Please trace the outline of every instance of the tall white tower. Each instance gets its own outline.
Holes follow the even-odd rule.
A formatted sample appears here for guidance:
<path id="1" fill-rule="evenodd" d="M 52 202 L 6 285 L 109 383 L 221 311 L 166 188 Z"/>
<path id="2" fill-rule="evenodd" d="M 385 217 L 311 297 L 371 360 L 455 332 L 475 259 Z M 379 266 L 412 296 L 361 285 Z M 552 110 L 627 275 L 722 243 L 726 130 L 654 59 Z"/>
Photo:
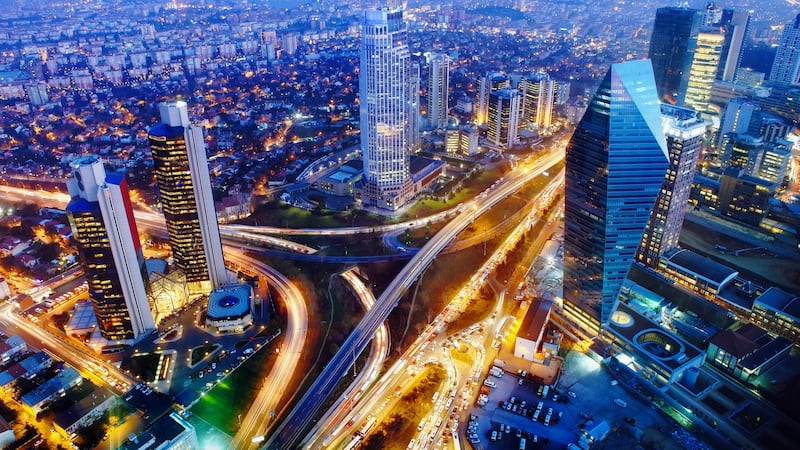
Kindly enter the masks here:
<path id="1" fill-rule="evenodd" d="M 417 111 L 411 111 L 411 106 L 418 102 L 408 101 L 412 83 L 411 61 L 407 43 L 407 30 L 401 9 L 366 10 L 362 30 L 362 38 L 359 85 L 360 89 L 360 112 L 361 142 L 364 164 L 364 190 L 361 201 L 367 205 L 394 210 L 406 203 L 411 196 L 409 141 L 408 127 Z"/>
<path id="2" fill-rule="evenodd" d="M 445 54 L 431 53 L 427 53 L 426 56 L 428 67 L 427 98 L 427 115 L 430 127 L 435 130 L 442 130 L 447 126 L 448 104 L 449 74 L 449 56 Z"/>

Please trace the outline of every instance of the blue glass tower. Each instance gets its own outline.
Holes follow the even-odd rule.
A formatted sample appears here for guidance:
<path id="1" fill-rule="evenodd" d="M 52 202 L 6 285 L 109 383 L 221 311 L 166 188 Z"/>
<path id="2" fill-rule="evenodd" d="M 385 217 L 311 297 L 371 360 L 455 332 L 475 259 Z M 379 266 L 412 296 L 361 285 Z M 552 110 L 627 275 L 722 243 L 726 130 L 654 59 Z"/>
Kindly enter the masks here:
<path id="1" fill-rule="evenodd" d="M 594 96 L 566 149 L 566 179 L 564 283 L 564 310 L 566 317 L 586 331 L 597 332 L 607 323 L 614 308 L 619 289 L 632 263 L 669 164 L 667 147 L 652 66 L 648 59 L 612 65 Z"/>

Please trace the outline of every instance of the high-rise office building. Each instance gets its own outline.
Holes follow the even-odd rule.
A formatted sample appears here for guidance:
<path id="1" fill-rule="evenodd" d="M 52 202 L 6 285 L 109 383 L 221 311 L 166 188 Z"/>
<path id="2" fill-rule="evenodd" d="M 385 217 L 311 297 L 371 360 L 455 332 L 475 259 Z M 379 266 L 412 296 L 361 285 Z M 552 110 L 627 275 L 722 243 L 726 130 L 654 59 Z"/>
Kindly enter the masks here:
<path id="1" fill-rule="evenodd" d="M 599 87 L 566 148 L 565 238 L 564 245 L 564 313 L 568 319 L 590 333 L 597 333 L 608 321 L 615 306 L 619 290 L 633 261 L 669 164 L 667 145 L 662 126 L 662 117 L 651 63 L 647 59 L 612 65 Z"/>
<path id="2" fill-rule="evenodd" d="M 726 135 L 721 164 L 723 168 L 735 167 L 744 170 L 747 175 L 753 175 L 756 169 L 759 158 L 764 146 L 764 141 L 759 137 L 752 136 L 747 134 L 731 133 Z"/>
<path id="3" fill-rule="evenodd" d="M 181 101 L 160 103 L 159 107 L 161 122 L 149 129 L 149 138 L 161 203 L 166 223 L 175 266 L 185 274 L 190 290 L 208 291 L 227 281 L 220 236 L 209 173 L 203 129 L 189 122 L 187 103 Z"/>
<path id="4" fill-rule="evenodd" d="M 756 174 L 757 177 L 777 185 L 783 182 L 790 163 L 792 145 L 791 141 L 781 140 L 765 143 L 756 165 L 757 169 Z"/>
<path id="5" fill-rule="evenodd" d="M 498 72 L 492 72 L 481 78 L 479 86 L 478 101 L 478 108 L 476 114 L 476 120 L 475 122 L 478 126 L 487 124 L 489 103 L 489 95 L 494 92 L 501 89 L 512 86 L 509 79 L 505 74 Z"/>
<path id="6" fill-rule="evenodd" d="M 724 113 L 722 117 L 718 131 L 718 138 L 717 143 L 718 147 L 722 147 L 724 136 L 729 133 L 746 133 L 749 127 L 754 114 L 760 109 L 753 101 L 745 97 L 737 97 L 728 102 Z"/>
<path id="7" fill-rule="evenodd" d="M 514 88 L 504 88 L 493 92 L 489 95 L 487 123 L 487 138 L 499 149 L 507 149 L 517 142 L 520 118 L 521 96 L 518 90 Z"/>
<path id="8" fill-rule="evenodd" d="M 724 34 L 717 31 L 703 31 L 698 34 L 697 43 L 692 60 L 683 104 L 703 113 L 708 109 L 708 105 L 711 95 L 711 88 L 716 77 L 719 64 L 722 46 L 725 38 Z"/>
<path id="9" fill-rule="evenodd" d="M 663 253 L 677 246 L 691 190 L 698 158 L 702 150 L 702 142 L 706 129 L 706 125 L 697 112 L 691 109 L 661 104 L 662 124 L 665 135 L 669 157 L 669 166 L 656 200 L 635 259 L 651 268 L 656 268 Z"/>
<path id="10" fill-rule="evenodd" d="M 520 80 L 518 88 L 522 96 L 521 115 L 520 126 L 526 125 L 540 130 L 546 129 L 552 125 L 553 115 L 553 111 L 556 95 L 556 83 L 547 73 L 537 73 L 529 75 L 523 76 Z"/>
<path id="11" fill-rule="evenodd" d="M 73 177 L 68 180 L 67 185 L 71 198 L 66 210 L 88 282 L 89 292 L 101 336 L 112 344 L 131 343 L 148 331 L 154 329 L 155 325 L 148 301 L 143 256 L 125 177 L 119 174 L 107 174 L 99 157 L 93 155 L 79 158 L 71 164 Z"/>
<path id="12" fill-rule="evenodd" d="M 718 7 L 714 1 L 707 4 L 703 12 L 703 17 L 702 26 L 711 26 L 719 23 L 722 18 L 723 12 L 722 8 Z"/>
<path id="13" fill-rule="evenodd" d="M 724 9 L 719 22 L 714 24 L 720 27 L 724 30 L 725 39 L 721 51 L 721 57 L 717 74 L 717 79 L 730 82 L 738 81 L 739 71 L 746 37 L 749 31 L 750 19 L 750 14 L 748 10 L 732 9 Z"/>
<path id="14" fill-rule="evenodd" d="M 800 85 L 800 14 L 798 14 L 792 22 L 785 25 L 769 77 L 769 81 L 796 85 Z"/>
<path id="15" fill-rule="evenodd" d="M 678 7 L 665 7 L 657 9 L 649 50 L 649 58 L 652 62 L 659 97 L 666 103 L 683 105 L 689 82 L 689 75 L 704 14 L 700 10 Z"/>
<path id="16" fill-rule="evenodd" d="M 365 204 L 393 210 L 398 208 L 410 200 L 411 190 L 408 124 L 414 120 L 411 116 L 419 111 L 411 111 L 409 99 L 413 75 L 407 40 L 407 29 L 401 9 L 366 10 L 362 27 L 362 38 L 359 81 L 361 141 L 364 164 L 364 183 L 360 201 Z"/>
<path id="17" fill-rule="evenodd" d="M 420 124 L 421 120 L 420 111 L 420 64 L 416 62 L 411 63 L 410 82 L 408 83 L 407 106 L 408 116 L 407 139 L 409 151 L 413 153 L 419 150 L 421 145 L 420 136 Z"/>
<path id="18" fill-rule="evenodd" d="M 427 115 L 430 128 L 436 130 L 443 130 L 447 127 L 448 105 L 449 75 L 449 56 L 445 54 L 433 53 L 427 53 L 426 56 L 428 67 L 427 92 Z"/>

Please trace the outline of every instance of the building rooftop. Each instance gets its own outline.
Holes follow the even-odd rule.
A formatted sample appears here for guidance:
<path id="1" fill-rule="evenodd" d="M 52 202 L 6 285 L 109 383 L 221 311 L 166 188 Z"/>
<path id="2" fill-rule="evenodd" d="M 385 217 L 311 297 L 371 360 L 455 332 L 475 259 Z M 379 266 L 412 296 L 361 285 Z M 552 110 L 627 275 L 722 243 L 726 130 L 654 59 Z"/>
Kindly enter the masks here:
<path id="1" fill-rule="evenodd" d="M 686 249 L 675 249 L 665 253 L 664 257 L 671 263 L 709 280 L 721 286 L 730 282 L 738 275 L 738 271 Z"/>
<path id="2" fill-rule="evenodd" d="M 538 299 L 529 309 L 524 318 L 518 332 L 517 337 L 519 337 L 533 341 L 537 341 L 541 335 L 544 328 L 547 322 L 553 303 L 549 301 Z"/>
<path id="3" fill-rule="evenodd" d="M 724 330 L 713 337 L 710 342 L 726 352 L 739 359 L 740 359 L 752 353 L 760 347 L 745 336 L 734 331 L 728 330 Z"/>
<path id="4" fill-rule="evenodd" d="M 96 408 L 114 395 L 111 391 L 104 387 L 100 387 L 82 399 L 65 410 L 55 415 L 52 421 L 63 429 L 67 429 L 79 421 L 92 412 Z"/>
<path id="5" fill-rule="evenodd" d="M 209 295 L 207 318 L 214 320 L 241 317 L 249 313 L 251 308 L 252 288 L 246 284 L 233 284 L 231 285 L 221 286 L 211 291 Z"/>
<path id="6" fill-rule="evenodd" d="M 755 299 L 754 305 L 760 305 L 766 308 L 789 316 L 795 321 L 800 321 L 800 298 L 777 287 L 770 287 L 765 292 Z"/>

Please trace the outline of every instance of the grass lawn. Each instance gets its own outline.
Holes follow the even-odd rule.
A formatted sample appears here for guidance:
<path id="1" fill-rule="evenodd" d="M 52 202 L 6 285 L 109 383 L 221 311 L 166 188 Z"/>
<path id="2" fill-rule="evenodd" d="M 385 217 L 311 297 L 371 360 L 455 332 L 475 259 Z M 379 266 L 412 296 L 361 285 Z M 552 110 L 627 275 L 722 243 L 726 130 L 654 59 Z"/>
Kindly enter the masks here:
<path id="1" fill-rule="evenodd" d="M 147 353 L 149 354 L 138 355 L 134 355 L 129 358 L 122 360 L 121 369 L 125 371 L 129 371 L 133 376 L 146 381 L 153 381 L 155 378 L 161 354 L 157 353 Z"/>
<path id="2" fill-rule="evenodd" d="M 231 436 L 235 435 L 238 429 L 238 416 L 246 413 L 256 395 L 265 374 L 269 372 L 275 359 L 275 354 L 272 350 L 272 345 L 257 352 L 253 355 L 212 389 L 205 394 L 192 409 L 191 412 L 225 433 Z"/>
<path id="3" fill-rule="evenodd" d="M 201 346 L 196 347 L 191 350 L 191 366 L 195 366 L 197 364 L 217 349 L 221 347 L 219 344 L 211 344 L 207 343 Z"/>

